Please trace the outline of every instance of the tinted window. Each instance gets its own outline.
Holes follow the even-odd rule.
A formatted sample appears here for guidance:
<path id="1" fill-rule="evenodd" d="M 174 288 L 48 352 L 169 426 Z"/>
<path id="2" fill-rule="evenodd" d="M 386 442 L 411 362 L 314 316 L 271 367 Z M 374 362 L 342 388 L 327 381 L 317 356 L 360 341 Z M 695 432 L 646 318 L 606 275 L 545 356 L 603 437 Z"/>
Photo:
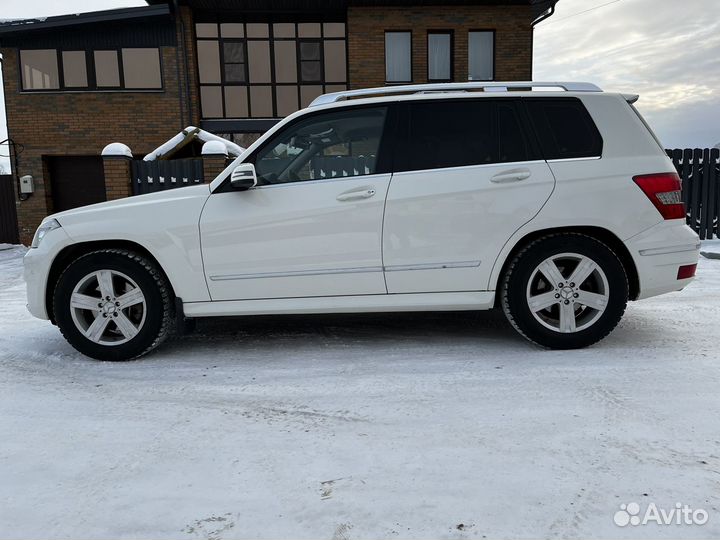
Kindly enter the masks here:
<path id="1" fill-rule="evenodd" d="M 290 125 L 275 136 L 258 151 L 254 158 L 256 170 L 260 184 L 273 184 L 331 178 L 376 174 L 377 162 L 387 111 L 385 107 L 355 109 L 314 115 Z"/>
<path id="2" fill-rule="evenodd" d="M 57 54 L 56 49 L 48 49 L 44 50 L 24 50 L 20 51 L 21 66 L 22 72 L 22 85 L 24 90 L 40 90 L 59 89 L 59 84 Z"/>
<path id="3" fill-rule="evenodd" d="M 405 129 L 401 129 L 399 147 L 395 162 L 395 171 L 422 170 L 531 160 L 540 157 L 529 147 L 515 102 L 492 99 L 474 100 L 462 100 L 417 102 L 408 104 Z"/>
<path id="4" fill-rule="evenodd" d="M 601 156 L 603 143 L 602 139 L 591 117 L 580 100 L 575 98 L 556 98 L 552 99 L 527 99 L 526 102 L 536 129 L 545 159 L 565 159 Z"/>

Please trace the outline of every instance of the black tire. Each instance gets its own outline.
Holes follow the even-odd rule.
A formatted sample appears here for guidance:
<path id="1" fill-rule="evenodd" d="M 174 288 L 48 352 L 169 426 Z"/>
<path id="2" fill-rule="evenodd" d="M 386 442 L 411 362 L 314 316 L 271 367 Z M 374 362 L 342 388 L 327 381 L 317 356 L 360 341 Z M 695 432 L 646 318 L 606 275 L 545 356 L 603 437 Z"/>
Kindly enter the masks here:
<path id="1" fill-rule="evenodd" d="M 500 291 L 502 308 L 508 320 L 522 336 L 540 346 L 552 349 L 576 349 L 591 345 L 605 338 L 616 326 L 624 314 L 628 299 L 628 282 L 625 270 L 617 255 L 604 243 L 592 237 L 576 233 L 557 233 L 535 240 L 518 252 L 512 259 L 502 280 Z M 570 290 L 560 289 L 542 281 L 545 274 L 537 275 L 538 266 L 551 257 L 567 253 L 577 254 L 591 259 L 601 269 L 607 281 L 609 291 L 602 291 L 608 295 L 605 311 L 590 309 L 576 302 L 569 293 L 571 305 L 581 317 L 586 317 L 587 327 L 577 326 L 578 330 L 564 333 L 557 329 L 551 329 L 538 320 L 547 316 L 546 323 L 556 316 L 560 321 L 560 311 L 563 307 L 560 303 L 540 312 L 537 319 L 530 306 L 528 298 L 529 284 L 532 278 L 531 289 L 538 282 L 545 292 L 552 293 L 554 298 L 560 293 L 567 294 Z M 571 261 L 561 274 L 566 278 L 572 273 Z M 600 281 L 599 274 L 594 273 L 595 279 Z M 566 303 L 562 296 L 558 302 Z"/>
<path id="2" fill-rule="evenodd" d="M 138 253 L 121 249 L 107 249 L 89 253 L 72 262 L 61 274 L 56 284 L 53 295 L 53 310 L 55 319 L 62 334 L 73 347 L 85 355 L 99 360 L 114 361 L 123 361 L 137 358 L 148 353 L 161 344 L 169 335 L 173 328 L 173 301 L 172 292 L 164 275 L 156 265 Z M 76 286 L 90 274 L 102 270 L 108 270 L 121 273 L 133 280 L 144 296 L 144 303 L 142 310 L 144 317 L 135 336 L 128 338 L 120 334 L 120 327 L 109 324 L 103 334 L 115 332 L 119 339 L 128 339 L 123 344 L 109 344 L 97 343 L 88 338 L 80 329 L 73 318 L 70 299 Z M 80 314 L 87 313 L 91 319 L 94 314 L 89 310 Z M 113 321 L 111 313 L 108 321 Z"/>

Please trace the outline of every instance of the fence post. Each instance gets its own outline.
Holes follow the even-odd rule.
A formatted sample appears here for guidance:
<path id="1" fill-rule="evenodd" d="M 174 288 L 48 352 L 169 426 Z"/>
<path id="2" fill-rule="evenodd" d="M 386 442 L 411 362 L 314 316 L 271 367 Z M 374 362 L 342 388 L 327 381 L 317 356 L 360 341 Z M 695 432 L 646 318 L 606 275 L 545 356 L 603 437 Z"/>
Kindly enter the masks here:
<path id="1" fill-rule="evenodd" d="M 105 180 L 106 197 L 108 201 L 127 197 L 132 194 L 132 184 L 131 167 L 132 153 L 129 147 L 121 143 L 113 143 L 106 146 L 102 152 Z"/>
<path id="2" fill-rule="evenodd" d="M 201 153 L 203 161 L 203 175 L 205 183 L 209 183 L 217 177 L 220 172 L 225 169 L 228 158 L 227 147 L 222 143 L 218 141 L 208 141 L 203 145 Z"/>

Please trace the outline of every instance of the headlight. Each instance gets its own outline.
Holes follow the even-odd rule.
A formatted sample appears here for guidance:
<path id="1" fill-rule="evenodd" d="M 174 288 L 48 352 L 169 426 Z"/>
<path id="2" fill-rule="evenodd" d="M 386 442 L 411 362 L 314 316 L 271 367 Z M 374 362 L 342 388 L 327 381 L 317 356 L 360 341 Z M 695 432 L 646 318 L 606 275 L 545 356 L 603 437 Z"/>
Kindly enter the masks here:
<path id="1" fill-rule="evenodd" d="M 60 223 L 56 219 L 52 219 L 42 223 L 37 230 L 32 241 L 31 248 L 37 248 L 40 244 L 46 234 L 53 230 L 61 227 Z"/>

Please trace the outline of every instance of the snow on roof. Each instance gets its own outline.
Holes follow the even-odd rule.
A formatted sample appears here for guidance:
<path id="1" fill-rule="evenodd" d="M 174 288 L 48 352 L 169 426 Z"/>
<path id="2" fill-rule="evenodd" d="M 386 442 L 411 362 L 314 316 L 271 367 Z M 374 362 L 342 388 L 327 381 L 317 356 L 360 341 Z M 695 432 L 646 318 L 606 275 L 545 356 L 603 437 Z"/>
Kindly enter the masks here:
<path id="1" fill-rule="evenodd" d="M 244 152 L 244 148 L 228 140 L 201 129 L 194 126 L 188 126 L 182 131 L 154 150 L 144 157 L 144 161 L 153 161 L 159 158 L 164 158 L 168 157 L 196 138 L 200 141 L 204 143 L 215 141 L 222 143 L 225 147 L 229 155 L 238 156 Z"/>

